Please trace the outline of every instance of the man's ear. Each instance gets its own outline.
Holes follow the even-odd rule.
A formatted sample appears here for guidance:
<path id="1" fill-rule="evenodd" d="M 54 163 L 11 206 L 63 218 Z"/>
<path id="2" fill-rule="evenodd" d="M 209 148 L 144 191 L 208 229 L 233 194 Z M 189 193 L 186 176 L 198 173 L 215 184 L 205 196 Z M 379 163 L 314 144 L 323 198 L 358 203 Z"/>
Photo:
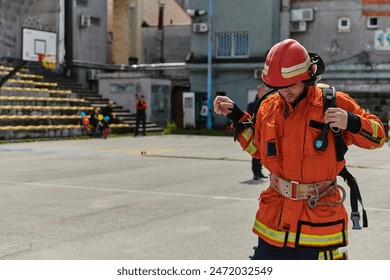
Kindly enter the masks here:
<path id="1" fill-rule="evenodd" d="M 316 64 L 312 64 L 311 67 L 314 74 L 316 74 L 318 67 Z"/>

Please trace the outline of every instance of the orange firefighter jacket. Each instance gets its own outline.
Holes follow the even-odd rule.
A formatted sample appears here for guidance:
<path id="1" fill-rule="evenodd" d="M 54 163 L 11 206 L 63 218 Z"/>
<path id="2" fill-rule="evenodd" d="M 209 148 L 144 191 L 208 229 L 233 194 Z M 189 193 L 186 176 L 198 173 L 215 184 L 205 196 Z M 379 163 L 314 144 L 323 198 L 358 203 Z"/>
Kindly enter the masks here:
<path id="1" fill-rule="evenodd" d="M 285 102 L 279 94 L 273 94 L 262 102 L 257 113 L 254 131 L 250 128 L 244 129 L 238 137 L 241 146 L 254 157 L 261 158 L 263 166 L 273 174 L 286 180 L 295 181 L 302 184 L 319 182 L 329 180 L 334 180 L 345 165 L 345 160 L 337 162 L 333 135 L 329 129 L 328 142 L 328 148 L 324 151 L 315 150 L 314 143 L 321 130 L 317 124 L 323 124 L 324 113 L 323 106 L 322 89 L 315 86 L 310 86 L 306 97 L 293 109 L 291 105 Z M 260 193 L 259 205 L 253 229 L 254 233 L 272 245 L 299 248 L 331 249 L 348 245 L 348 216 L 343 204 L 335 205 L 319 205 L 313 208 L 308 207 L 307 200 L 294 200 L 284 197 L 271 187 Z M 385 131 L 383 125 L 377 116 L 369 113 L 357 105 L 353 99 L 343 92 L 337 92 L 336 99 L 336 106 L 361 117 L 361 130 L 355 134 L 348 131 L 342 131 L 342 136 L 347 146 L 353 144 L 366 149 L 380 148 L 385 142 Z M 325 202 L 339 202 L 342 194 L 338 191 L 323 197 L 317 202 L 321 204 Z M 250 118 L 247 112 L 240 121 Z"/>
<path id="2" fill-rule="evenodd" d="M 140 100 L 137 100 L 136 103 L 136 110 L 144 110 L 148 108 L 148 104 L 147 101 L 144 100 L 142 103 Z"/>

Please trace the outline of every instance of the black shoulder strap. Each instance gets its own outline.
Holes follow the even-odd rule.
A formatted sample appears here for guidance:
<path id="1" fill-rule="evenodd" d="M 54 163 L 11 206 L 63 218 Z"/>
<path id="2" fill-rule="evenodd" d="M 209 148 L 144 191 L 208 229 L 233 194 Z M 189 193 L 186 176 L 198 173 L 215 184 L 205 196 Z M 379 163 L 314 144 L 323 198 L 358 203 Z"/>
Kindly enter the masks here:
<path id="1" fill-rule="evenodd" d="M 368 227 L 368 221 L 366 212 L 364 208 L 359 188 L 356 180 L 354 176 L 350 173 L 345 166 L 338 175 L 341 176 L 350 188 L 350 202 L 352 211 L 351 214 L 351 219 L 353 223 L 352 229 L 363 229 L 360 225 L 360 214 L 358 210 L 358 203 L 359 201 L 362 207 L 363 217 L 363 227 Z M 334 134 L 336 155 L 337 161 L 341 161 L 344 160 L 344 156 L 348 149 L 342 137 L 340 130 L 332 130 Z M 324 112 L 330 107 L 336 107 L 336 91 L 334 87 L 329 87 L 327 88 L 322 88 L 323 94 L 323 108 Z"/>
<path id="2" fill-rule="evenodd" d="M 253 117 L 251 120 L 247 120 L 243 122 L 233 124 L 234 130 L 234 141 L 236 141 L 238 136 L 241 132 L 242 130 L 246 128 L 250 128 L 254 129 L 256 121 L 256 118 L 257 112 L 262 102 L 263 101 L 269 96 L 277 92 L 277 89 L 272 89 L 268 91 L 267 91 L 262 97 L 258 99 L 254 107 L 253 112 Z"/>
<path id="3" fill-rule="evenodd" d="M 348 149 L 342 137 L 342 135 L 339 129 L 338 130 L 334 130 L 332 129 L 334 135 L 337 161 L 342 161 L 344 160 L 344 156 Z M 336 102 L 336 91 L 334 87 L 327 87 L 329 88 L 324 88 L 322 89 L 323 93 L 323 108 L 324 112 L 330 107 L 337 107 Z"/>
<path id="4" fill-rule="evenodd" d="M 327 88 L 322 88 L 323 96 L 323 109 L 324 113 L 329 107 L 336 107 L 336 91 L 334 87 L 329 87 Z"/>
<path id="5" fill-rule="evenodd" d="M 271 95 L 277 92 L 279 90 L 275 89 L 270 89 L 272 90 L 267 91 L 262 97 L 258 99 L 255 106 L 253 111 L 254 115 L 253 119 L 252 121 L 254 125 L 256 121 L 256 118 L 257 112 L 262 102 Z"/>
<path id="6" fill-rule="evenodd" d="M 338 175 L 341 176 L 348 185 L 350 188 L 350 202 L 352 211 L 351 214 L 351 219 L 353 223 L 352 229 L 363 229 L 360 225 L 360 214 L 358 210 L 358 203 L 359 201 L 362 207 L 363 219 L 363 227 L 368 227 L 368 220 L 366 210 L 365 211 L 359 188 L 356 180 L 354 176 L 348 171 L 346 167 L 344 167 Z"/>

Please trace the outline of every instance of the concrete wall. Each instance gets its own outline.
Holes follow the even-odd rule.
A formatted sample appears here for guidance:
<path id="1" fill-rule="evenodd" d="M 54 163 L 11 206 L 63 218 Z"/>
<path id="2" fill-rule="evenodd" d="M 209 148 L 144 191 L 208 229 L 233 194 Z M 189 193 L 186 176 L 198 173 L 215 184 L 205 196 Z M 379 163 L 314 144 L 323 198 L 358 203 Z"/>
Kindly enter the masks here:
<path id="1" fill-rule="evenodd" d="M 39 0 L 2 0 L 0 3 L 0 57 L 5 58 L 21 59 L 22 37 L 22 27 L 25 27 L 58 33 L 59 29 L 58 19 L 60 10 L 60 1 Z"/>
<path id="2" fill-rule="evenodd" d="M 279 1 L 257 0 L 243 0 L 239 1 L 233 0 L 214 0 L 213 5 L 212 28 L 214 33 L 222 31 L 238 31 L 242 30 L 249 31 L 250 35 L 250 53 L 251 57 L 255 57 L 264 56 L 273 44 L 279 40 L 279 12 Z M 191 49 L 195 57 L 204 57 L 207 53 L 208 46 L 207 42 L 208 38 L 207 33 L 192 33 Z M 209 0 L 191 0 L 189 9 L 209 11 Z M 193 18 L 193 22 L 208 22 L 208 15 L 196 18 Z"/>
<path id="3" fill-rule="evenodd" d="M 107 0 L 95 0 L 93 1 L 88 1 L 87 7 L 79 6 L 74 6 L 73 17 L 73 56 L 74 60 L 92 63 L 98 63 L 105 64 L 107 60 Z M 79 19 L 81 15 L 87 15 L 99 21 L 98 23 L 91 19 L 91 25 L 89 26 L 83 27 L 79 25 Z"/>
<path id="4" fill-rule="evenodd" d="M 87 73 L 89 66 L 85 65 L 103 64 L 107 64 L 107 46 L 108 42 L 107 17 L 107 0 L 97 0 L 93 1 L 88 1 L 86 6 L 81 5 L 77 5 L 78 1 L 74 1 L 73 10 L 73 18 L 68 20 L 72 20 L 73 63 L 77 67 L 73 68 L 73 77 L 81 84 L 87 84 Z M 90 17 L 91 21 L 89 26 L 80 26 L 80 16 L 85 15 Z"/>
<path id="5" fill-rule="evenodd" d="M 234 100 L 242 108 L 246 108 L 248 97 L 248 92 L 255 90 L 259 82 L 254 75 L 254 70 L 263 68 L 263 62 L 268 50 L 280 39 L 280 15 L 279 11 L 280 5 L 279 1 L 253 0 L 233 1 L 235 0 L 214 0 L 213 5 L 212 26 L 213 36 L 216 32 L 233 31 L 249 31 L 249 42 L 250 56 L 247 58 L 236 58 L 216 59 L 214 46 L 215 40 L 213 37 L 212 87 L 212 100 L 218 92 L 223 92 Z M 207 92 L 208 85 L 207 72 L 208 33 L 196 33 L 192 32 L 191 39 L 191 50 L 193 58 L 187 65 L 190 72 L 190 77 L 191 91 L 198 92 Z M 209 0 L 191 0 L 189 9 L 202 10 L 209 10 Z M 213 124 L 216 126 L 225 126 L 227 119 L 223 117 L 215 115 Z M 201 17 L 193 18 L 193 23 L 198 22 L 208 23 L 208 15 Z"/>
<path id="6" fill-rule="evenodd" d="M 164 27 L 164 55 L 165 62 L 185 62 L 187 56 L 190 50 L 191 25 L 178 25 L 176 26 L 168 26 Z M 142 27 L 143 41 L 143 60 L 146 63 L 154 63 L 158 62 L 157 51 L 157 45 L 158 31 L 156 27 Z"/>
<path id="7" fill-rule="evenodd" d="M 113 101 L 118 105 L 122 106 L 124 109 L 134 113 L 136 112 L 135 103 L 138 96 L 143 95 L 150 105 L 146 112 L 147 114 L 147 121 L 152 121 L 158 123 L 165 123 L 170 120 L 170 103 L 171 81 L 162 79 L 151 79 L 141 73 L 113 73 L 111 74 L 101 74 L 99 78 L 99 94 Z"/>
<path id="8" fill-rule="evenodd" d="M 314 1 L 310 2 L 302 1 L 294 1 L 291 6 L 292 9 L 305 8 L 314 8 L 314 21 L 307 21 L 307 32 L 292 32 L 291 37 L 296 39 L 302 43 L 309 51 L 314 51 L 320 54 L 328 64 L 343 63 L 360 63 L 364 64 L 383 63 L 390 63 L 390 47 L 386 50 L 379 50 L 374 47 L 377 40 L 377 31 L 390 32 L 389 28 L 390 24 L 390 3 L 387 5 L 380 5 L 376 4 L 364 5 L 364 1 L 357 1 L 345 0 L 343 1 Z M 338 19 L 341 17 L 346 17 L 350 19 L 351 30 L 347 32 L 341 32 L 338 27 Z M 367 28 L 367 15 L 371 14 L 378 17 L 379 26 L 376 28 Z"/>

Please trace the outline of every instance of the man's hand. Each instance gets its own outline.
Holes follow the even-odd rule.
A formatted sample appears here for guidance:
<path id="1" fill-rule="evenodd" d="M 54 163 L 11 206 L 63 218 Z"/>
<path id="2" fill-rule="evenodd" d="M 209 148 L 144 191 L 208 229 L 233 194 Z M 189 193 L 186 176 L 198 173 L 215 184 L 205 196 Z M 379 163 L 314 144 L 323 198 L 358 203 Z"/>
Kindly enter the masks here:
<path id="1" fill-rule="evenodd" d="M 231 99 L 225 96 L 217 96 L 214 101 L 214 109 L 215 113 L 225 115 L 225 116 L 231 112 L 230 108 L 231 110 L 234 106 L 233 103 L 234 103 Z"/>
<path id="2" fill-rule="evenodd" d="M 326 110 L 326 111 L 324 115 L 324 122 L 325 124 L 329 124 L 331 128 L 335 128 L 346 129 L 348 124 L 348 112 L 340 108 L 335 108 L 331 107 Z"/>

